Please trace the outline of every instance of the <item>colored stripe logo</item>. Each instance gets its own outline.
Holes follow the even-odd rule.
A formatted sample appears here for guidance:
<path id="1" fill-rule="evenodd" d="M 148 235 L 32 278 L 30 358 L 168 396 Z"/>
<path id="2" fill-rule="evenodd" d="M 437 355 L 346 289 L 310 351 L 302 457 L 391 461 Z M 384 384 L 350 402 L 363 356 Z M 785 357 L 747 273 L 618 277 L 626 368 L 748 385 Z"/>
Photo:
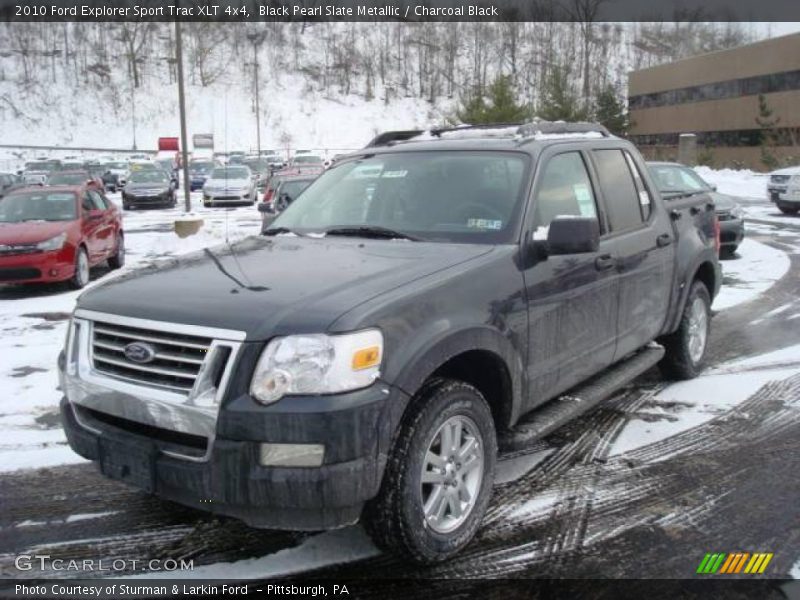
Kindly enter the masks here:
<path id="1" fill-rule="evenodd" d="M 768 565 L 773 557 L 773 553 L 752 553 L 740 552 L 738 553 L 707 553 L 704 557 L 697 569 L 696 573 L 701 574 L 763 574 Z"/>

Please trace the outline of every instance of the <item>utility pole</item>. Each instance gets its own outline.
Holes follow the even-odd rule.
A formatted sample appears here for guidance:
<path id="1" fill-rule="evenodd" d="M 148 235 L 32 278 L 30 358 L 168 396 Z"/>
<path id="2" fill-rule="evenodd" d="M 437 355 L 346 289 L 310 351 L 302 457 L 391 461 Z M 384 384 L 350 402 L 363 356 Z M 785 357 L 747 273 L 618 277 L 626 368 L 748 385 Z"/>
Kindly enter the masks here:
<path id="1" fill-rule="evenodd" d="M 131 81 L 131 104 L 132 124 L 133 150 L 137 150 L 136 133 L 136 124 L 135 101 L 135 88 Z"/>
<path id="2" fill-rule="evenodd" d="M 260 112 L 259 68 L 258 55 L 258 48 L 264 41 L 266 34 L 263 30 L 258 32 L 253 31 L 246 36 L 253 45 L 254 53 L 254 62 L 253 60 L 254 72 L 255 99 L 256 117 L 257 150 L 257 154 L 260 158 L 261 152 Z"/>
<path id="3" fill-rule="evenodd" d="M 181 137 L 181 153 L 182 161 L 183 181 L 185 212 L 191 212 L 190 187 L 189 173 L 188 166 L 188 146 L 186 126 L 186 117 L 183 68 L 181 27 L 180 18 L 177 18 L 175 22 L 176 48 L 176 54 L 178 85 Z"/>

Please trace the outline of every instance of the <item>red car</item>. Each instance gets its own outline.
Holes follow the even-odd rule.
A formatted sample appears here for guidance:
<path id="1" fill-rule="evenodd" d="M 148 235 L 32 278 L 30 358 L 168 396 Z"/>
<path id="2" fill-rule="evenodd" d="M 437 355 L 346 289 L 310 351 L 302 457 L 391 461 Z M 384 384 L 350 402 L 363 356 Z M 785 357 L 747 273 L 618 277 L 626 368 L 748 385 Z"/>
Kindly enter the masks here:
<path id="1" fill-rule="evenodd" d="M 0 283 L 67 282 L 75 289 L 83 288 L 89 281 L 89 268 L 107 260 L 112 270 L 124 265 L 124 239 L 120 212 L 104 195 L 92 186 L 65 186 L 30 187 L 17 189 L 0 199 Z"/>

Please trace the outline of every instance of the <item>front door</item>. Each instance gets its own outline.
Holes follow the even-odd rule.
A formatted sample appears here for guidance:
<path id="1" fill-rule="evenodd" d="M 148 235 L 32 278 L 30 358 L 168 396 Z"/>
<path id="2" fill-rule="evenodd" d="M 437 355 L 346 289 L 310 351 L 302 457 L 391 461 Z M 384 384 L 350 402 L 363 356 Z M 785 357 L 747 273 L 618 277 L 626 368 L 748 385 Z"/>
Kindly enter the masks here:
<path id="1" fill-rule="evenodd" d="M 612 362 L 615 350 L 618 280 L 614 266 L 613 243 L 605 238 L 605 224 L 598 207 L 596 190 L 587 168 L 587 157 L 581 150 L 560 146 L 544 152 L 534 187 L 532 209 L 529 213 L 526 239 L 546 240 L 549 223 L 557 216 L 596 217 L 600 224 L 601 240 L 598 252 L 569 255 L 559 255 L 531 259 L 524 272 L 529 314 L 529 355 L 528 374 L 530 397 L 527 409 L 531 409 L 606 367 Z"/>

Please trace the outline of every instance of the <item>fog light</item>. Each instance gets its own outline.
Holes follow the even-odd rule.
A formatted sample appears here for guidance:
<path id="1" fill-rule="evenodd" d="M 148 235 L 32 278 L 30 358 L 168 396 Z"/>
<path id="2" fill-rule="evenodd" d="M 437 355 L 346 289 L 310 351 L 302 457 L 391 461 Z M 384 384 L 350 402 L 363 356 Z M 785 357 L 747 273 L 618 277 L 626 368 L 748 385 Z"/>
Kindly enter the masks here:
<path id="1" fill-rule="evenodd" d="M 320 444 L 291 444 L 275 443 L 273 444 L 265 443 L 260 445 L 259 450 L 259 463 L 263 466 L 294 467 L 318 467 L 322 465 L 324 456 L 324 445 Z"/>

